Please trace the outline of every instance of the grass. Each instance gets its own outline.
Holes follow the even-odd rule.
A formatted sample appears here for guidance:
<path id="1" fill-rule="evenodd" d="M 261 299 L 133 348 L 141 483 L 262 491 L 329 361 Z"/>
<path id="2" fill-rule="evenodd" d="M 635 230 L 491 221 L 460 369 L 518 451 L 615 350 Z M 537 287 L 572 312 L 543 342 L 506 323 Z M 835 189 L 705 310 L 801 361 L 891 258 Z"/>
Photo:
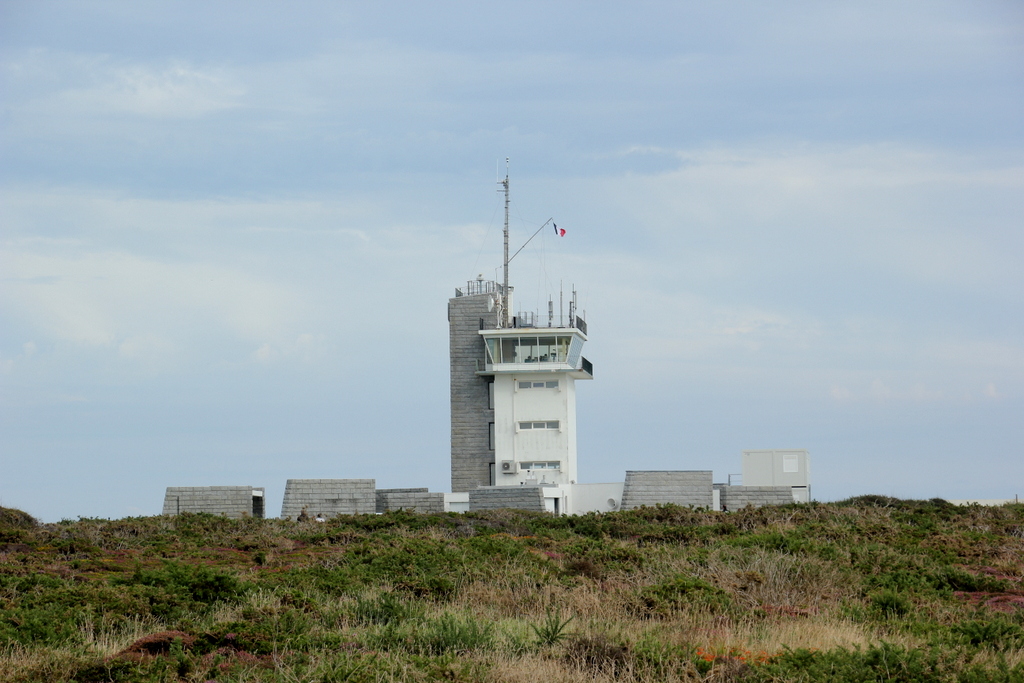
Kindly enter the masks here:
<path id="1" fill-rule="evenodd" d="M 0 508 L 0 680 L 7 681 L 568 681 L 1024 681 L 1024 506 L 956 507 L 942 501 L 908 501 L 868 495 L 846 501 L 720 513 L 668 506 L 573 518 L 506 510 L 461 515 L 396 513 L 335 518 L 324 524 L 192 515 L 40 524 L 21 511 Z"/>

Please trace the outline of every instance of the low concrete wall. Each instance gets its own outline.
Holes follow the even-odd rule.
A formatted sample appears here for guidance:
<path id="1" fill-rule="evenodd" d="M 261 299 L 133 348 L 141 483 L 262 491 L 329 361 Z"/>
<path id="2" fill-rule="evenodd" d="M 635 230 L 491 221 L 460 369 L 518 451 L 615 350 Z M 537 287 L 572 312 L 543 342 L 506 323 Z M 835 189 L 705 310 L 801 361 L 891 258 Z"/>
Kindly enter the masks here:
<path id="1" fill-rule="evenodd" d="M 713 496 L 712 489 L 713 479 L 711 471 L 627 471 L 623 491 L 621 508 L 625 510 L 646 506 L 669 503 L 684 506 L 711 508 L 713 504 Z"/>
<path id="2" fill-rule="evenodd" d="M 1014 498 L 1004 499 L 975 499 L 953 500 L 948 500 L 947 502 L 957 505 L 964 506 L 974 505 L 985 506 L 1000 506 L 1010 504 L 1019 504 L 1022 499 L 1018 496 Z"/>
<path id="3" fill-rule="evenodd" d="M 510 486 L 508 487 L 481 487 L 469 491 L 469 511 L 508 508 L 538 511 L 545 511 L 542 486 Z"/>
<path id="4" fill-rule="evenodd" d="M 281 517 L 294 520 L 298 517 L 304 507 L 311 518 L 321 513 L 328 518 L 343 514 L 372 514 L 376 511 L 375 479 L 289 479 L 286 483 Z"/>
<path id="5" fill-rule="evenodd" d="M 726 485 L 717 487 L 720 491 L 720 500 L 722 507 L 729 511 L 739 510 L 749 505 L 755 507 L 790 504 L 794 502 L 791 486 L 730 486 Z"/>
<path id="6" fill-rule="evenodd" d="M 426 493 L 430 490 L 427 488 L 396 488 L 392 489 L 375 489 L 375 510 L 377 514 L 382 513 L 392 508 L 387 508 L 387 497 L 392 494 L 413 493 Z"/>
<path id="7" fill-rule="evenodd" d="M 376 509 L 378 513 L 401 509 L 414 512 L 425 513 L 437 513 L 444 512 L 445 507 L 444 498 L 444 493 L 438 492 L 432 493 L 425 489 L 405 489 L 377 490 L 377 504 Z"/>
<path id="8" fill-rule="evenodd" d="M 204 487 L 168 487 L 166 490 L 162 514 L 173 515 L 184 513 L 206 513 L 226 516 L 232 518 L 240 518 L 253 515 L 253 504 L 254 492 L 258 492 L 257 496 L 261 498 L 265 490 L 261 487 L 257 488 L 249 486 L 208 486 Z M 263 516 L 258 509 L 256 516 Z"/>

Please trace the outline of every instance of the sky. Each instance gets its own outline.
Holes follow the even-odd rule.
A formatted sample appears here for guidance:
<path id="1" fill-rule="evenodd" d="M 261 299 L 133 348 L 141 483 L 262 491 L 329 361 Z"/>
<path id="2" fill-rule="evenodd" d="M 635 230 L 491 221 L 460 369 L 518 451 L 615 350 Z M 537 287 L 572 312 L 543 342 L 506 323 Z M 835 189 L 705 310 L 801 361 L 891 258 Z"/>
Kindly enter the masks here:
<path id="1" fill-rule="evenodd" d="M 577 384 L 580 480 L 622 482 L 626 469 L 711 469 L 718 482 L 739 471 L 744 449 L 807 448 L 811 454 L 812 496 L 824 501 L 871 493 L 910 498 L 1010 498 L 1024 493 L 1024 7 L 1013 0 L 813 2 L 393 2 L 2 2 L 0 14 L 0 503 L 48 520 L 159 514 L 166 486 L 247 485 L 267 487 L 268 514 L 277 514 L 288 478 L 375 478 L 378 487 L 450 488 L 446 300 L 477 274 L 500 279 L 503 200 L 497 182 L 509 165 L 513 250 L 551 217 L 567 235 L 545 230 L 511 263 L 518 307 L 536 311 L 577 289 L 596 379 Z"/>

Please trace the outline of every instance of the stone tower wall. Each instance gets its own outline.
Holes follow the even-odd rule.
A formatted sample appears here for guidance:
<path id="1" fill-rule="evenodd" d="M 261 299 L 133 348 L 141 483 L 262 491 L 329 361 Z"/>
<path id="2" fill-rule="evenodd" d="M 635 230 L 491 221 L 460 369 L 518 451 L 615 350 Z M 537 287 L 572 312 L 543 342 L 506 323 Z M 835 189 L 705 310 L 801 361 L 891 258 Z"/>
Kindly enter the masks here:
<path id="1" fill-rule="evenodd" d="M 488 294 L 479 294 L 449 299 L 448 316 L 450 331 L 450 393 L 451 415 L 451 492 L 464 492 L 490 484 L 490 465 L 494 463 L 494 451 L 490 449 L 490 423 L 494 422 L 494 410 L 489 408 L 489 378 L 475 374 L 485 366 L 485 344 L 478 332 L 481 328 L 481 319 L 485 328 L 494 329 L 497 325 L 497 309 L 488 311 Z"/>

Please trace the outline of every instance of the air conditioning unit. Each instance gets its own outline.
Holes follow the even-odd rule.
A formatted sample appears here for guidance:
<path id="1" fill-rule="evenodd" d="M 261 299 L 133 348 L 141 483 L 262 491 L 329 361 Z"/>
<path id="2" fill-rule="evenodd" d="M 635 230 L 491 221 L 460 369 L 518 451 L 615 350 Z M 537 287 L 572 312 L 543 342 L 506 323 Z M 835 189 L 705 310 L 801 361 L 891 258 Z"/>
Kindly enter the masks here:
<path id="1" fill-rule="evenodd" d="M 502 460 L 501 463 L 501 471 L 506 474 L 514 474 L 515 470 L 514 461 L 510 460 Z"/>

